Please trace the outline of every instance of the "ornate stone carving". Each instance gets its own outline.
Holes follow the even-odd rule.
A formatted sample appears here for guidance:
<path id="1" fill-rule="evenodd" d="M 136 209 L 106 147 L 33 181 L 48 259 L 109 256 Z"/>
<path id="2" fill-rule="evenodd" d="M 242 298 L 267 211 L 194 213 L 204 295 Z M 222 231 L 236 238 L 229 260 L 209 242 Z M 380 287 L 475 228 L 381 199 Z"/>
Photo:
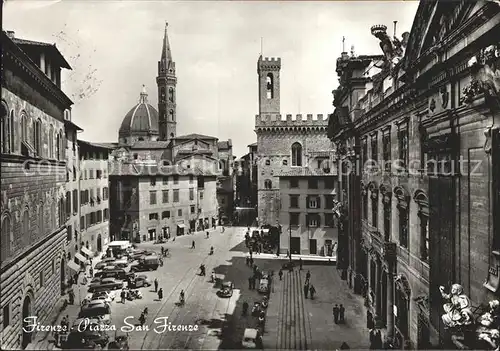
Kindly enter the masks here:
<path id="1" fill-rule="evenodd" d="M 429 109 L 431 112 L 435 112 L 434 111 L 436 107 L 436 103 L 434 98 L 431 98 L 429 102 Z"/>
<path id="2" fill-rule="evenodd" d="M 443 108 L 446 108 L 448 104 L 449 98 L 449 94 L 447 90 L 446 86 L 443 86 L 440 91 L 441 100 L 441 104 Z"/>
<path id="3" fill-rule="evenodd" d="M 470 325 L 475 321 L 471 309 L 471 304 L 468 296 L 463 293 L 463 287 L 459 284 L 453 284 L 450 293 L 445 293 L 445 288 L 442 286 L 438 287 L 444 300 L 450 300 L 442 306 L 445 313 L 442 316 L 442 320 L 446 328 L 453 328 Z"/>
<path id="4" fill-rule="evenodd" d="M 477 339 L 482 340 L 488 343 L 493 349 L 498 350 L 500 346 L 500 302 L 497 300 L 491 300 L 488 305 L 489 310 L 480 316 L 478 320 L 479 325 L 476 330 Z"/>
<path id="5" fill-rule="evenodd" d="M 407 45 L 410 33 L 404 32 L 401 40 L 395 37 L 391 39 L 387 33 L 387 26 L 383 25 L 375 25 L 371 27 L 371 34 L 380 40 L 380 47 L 385 57 L 385 67 L 392 67 L 402 58 L 405 49 Z"/>

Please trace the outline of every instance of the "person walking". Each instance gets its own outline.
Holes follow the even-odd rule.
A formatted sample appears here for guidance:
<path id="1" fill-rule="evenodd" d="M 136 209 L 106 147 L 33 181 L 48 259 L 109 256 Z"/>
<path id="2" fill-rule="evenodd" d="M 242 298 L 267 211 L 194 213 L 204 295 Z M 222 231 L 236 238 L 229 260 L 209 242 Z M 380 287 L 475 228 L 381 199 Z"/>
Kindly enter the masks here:
<path id="1" fill-rule="evenodd" d="M 158 291 L 158 296 L 159 300 L 162 300 L 163 296 L 163 290 L 161 287 Z"/>
<path id="2" fill-rule="evenodd" d="M 303 263 L 301 258 L 299 258 L 299 268 L 301 271 L 303 267 Z"/>
<path id="3" fill-rule="evenodd" d="M 307 300 L 308 297 L 309 289 L 309 285 L 306 283 L 308 282 L 306 282 L 303 289 L 304 289 L 304 295 Z"/>
<path id="4" fill-rule="evenodd" d="M 90 276 L 92 279 L 93 275 L 93 270 L 92 265 L 89 270 Z"/>
<path id="5" fill-rule="evenodd" d="M 121 303 L 124 304 L 125 304 L 125 298 L 126 294 L 124 290 L 122 290 L 120 295 L 121 299 Z"/>
<path id="6" fill-rule="evenodd" d="M 311 300 L 314 299 L 314 295 L 316 291 L 314 285 L 310 284 L 309 292 L 310 294 Z"/>
<path id="7" fill-rule="evenodd" d="M 162 245 L 161 250 L 161 256 L 165 255 L 164 254 L 164 249 Z"/>
<path id="8" fill-rule="evenodd" d="M 306 274 L 306 282 L 309 282 L 311 277 L 311 274 L 309 270 L 308 270 Z"/>
<path id="9" fill-rule="evenodd" d="M 251 255 L 250 256 L 249 260 L 250 266 L 251 267 L 255 266 L 254 265 L 254 261 Z"/>
<path id="10" fill-rule="evenodd" d="M 276 256 L 279 257 L 280 256 L 279 247 L 276 252 Z"/>
<path id="11" fill-rule="evenodd" d="M 279 278 L 281 282 L 283 276 L 283 272 L 281 268 L 279 271 Z"/>
<path id="12" fill-rule="evenodd" d="M 340 323 L 345 323 L 345 309 L 343 305 L 341 304 L 340 303 L 339 310 L 339 319 Z"/>
<path id="13" fill-rule="evenodd" d="M 195 242 L 193 239 L 191 249 L 195 249 Z"/>
<path id="14" fill-rule="evenodd" d="M 159 285 L 158 279 L 155 278 L 154 283 L 155 292 L 158 292 L 158 283 Z"/>
<path id="15" fill-rule="evenodd" d="M 333 308 L 333 312 L 334 320 L 335 324 L 338 324 L 339 320 L 339 307 L 336 303 L 335 306 Z"/>
<path id="16" fill-rule="evenodd" d="M 252 290 L 252 277 L 251 275 L 248 279 L 249 286 L 249 290 Z"/>

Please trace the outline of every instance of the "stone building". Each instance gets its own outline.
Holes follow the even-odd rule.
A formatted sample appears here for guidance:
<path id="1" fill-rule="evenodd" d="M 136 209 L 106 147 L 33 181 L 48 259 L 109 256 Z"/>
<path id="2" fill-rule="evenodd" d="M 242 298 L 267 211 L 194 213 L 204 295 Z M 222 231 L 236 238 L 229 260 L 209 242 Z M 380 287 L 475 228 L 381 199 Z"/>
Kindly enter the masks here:
<path id="1" fill-rule="evenodd" d="M 445 329 L 442 319 L 444 301 L 438 286 L 448 291 L 452 282 L 461 284 L 475 307 L 499 295 L 499 223 L 493 214 L 498 213 L 499 193 L 497 180 L 500 160 L 500 146 L 498 142 L 500 75 L 498 70 L 499 64 L 500 6 L 494 2 L 420 2 L 411 32 L 403 34 L 402 39 L 390 38 L 384 25 L 371 27 L 372 34 L 380 40 L 384 57 L 343 55 L 336 63 L 342 85 L 334 92 L 334 109 L 328 134 L 337 145 L 340 177 L 339 236 L 339 259 L 345 277 L 356 291 L 365 295 L 370 317 L 375 317 L 377 326 L 384 329 L 387 339 L 398 347 L 430 348 L 434 346 L 449 347 L 451 339 L 459 347 L 476 347 L 475 342 L 456 329 Z M 379 66 L 381 71 L 373 75 L 366 74 L 371 66 Z M 348 168 L 357 161 L 362 166 L 348 173 Z M 473 307 L 474 318 L 478 317 L 479 310 Z"/>
<path id="2" fill-rule="evenodd" d="M 67 166 L 65 151 L 65 126 L 64 117 L 71 108 L 72 102 L 61 89 L 61 70 L 71 68 L 55 45 L 16 38 L 14 32 L 1 32 L 2 53 L 1 168 L 1 259 L 0 273 L 1 329 L 0 336 L 2 349 L 25 348 L 31 341 L 34 335 L 23 330 L 23 319 L 30 316 L 37 316 L 39 323 L 44 324 L 52 309 L 60 307 L 59 302 L 66 278 L 66 267 L 68 263 L 65 250 L 68 237 L 66 227 L 65 187 Z"/>
<path id="3" fill-rule="evenodd" d="M 258 216 L 259 225 L 265 224 L 274 226 L 278 224 L 280 213 L 279 179 L 277 173 L 297 168 L 317 169 L 325 167 L 330 168 L 332 144 L 327 136 L 328 116 L 307 114 L 303 116 L 299 114 L 294 118 L 290 114 L 283 117 L 280 113 L 280 80 L 281 58 L 264 58 L 260 56 L 257 63 L 257 67 L 259 90 L 259 113 L 255 118 L 255 131 L 257 135 L 257 156 L 255 160 L 257 170 Z"/>
<path id="4" fill-rule="evenodd" d="M 333 210 L 336 199 L 336 193 L 337 181 L 330 171 L 319 170 L 312 172 L 306 168 L 296 168 L 278 174 L 281 200 L 280 221 L 282 225 L 282 233 L 280 243 L 280 251 L 288 251 L 293 254 L 306 254 L 336 257 L 337 228 Z"/>
<path id="5" fill-rule="evenodd" d="M 179 166 L 155 166 L 136 163 L 110 162 L 110 203 L 111 213 L 110 228 L 115 240 L 152 241 L 160 238 L 187 234 L 191 231 L 206 229 L 216 224 L 217 217 L 216 186 L 216 175 L 205 172 L 198 168 L 183 168 Z"/>
<path id="6" fill-rule="evenodd" d="M 108 160 L 113 148 L 109 145 L 78 140 L 80 155 L 80 166 L 79 189 L 80 205 L 78 213 L 79 215 L 79 227 L 77 227 L 78 237 L 75 248 L 79 248 L 84 257 L 90 258 L 103 251 L 103 247 L 111 240 L 109 230 L 110 209 L 109 202 L 109 185 Z"/>
<path id="7" fill-rule="evenodd" d="M 232 148 L 232 140 L 230 139 L 226 141 L 220 141 L 217 143 L 219 166 L 221 171 L 217 179 L 217 198 L 219 211 L 218 215 L 219 221 L 221 225 L 232 219 L 234 208 L 235 184 L 233 169 L 234 164 Z"/>

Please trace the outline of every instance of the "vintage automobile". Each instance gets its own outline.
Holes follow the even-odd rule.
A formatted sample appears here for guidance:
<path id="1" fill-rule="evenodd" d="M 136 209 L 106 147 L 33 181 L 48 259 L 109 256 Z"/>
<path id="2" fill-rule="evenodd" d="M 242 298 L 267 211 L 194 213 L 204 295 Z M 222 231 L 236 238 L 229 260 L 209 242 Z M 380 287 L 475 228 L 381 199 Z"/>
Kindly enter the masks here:
<path id="1" fill-rule="evenodd" d="M 103 324 L 109 325 L 111 322 L 111 310 L 109 305 L 103 301 L 97 300 L 99 301 L 92 301 L 82 307 L 78 315 L 78 318 L 99 318 Z"/>
<path id="2" fill-rule="evenodd" d="M 129 261 L 131 261 L 138 260 L 144 256 L 147 256 L 156 254 L 157 253 L 153 251 L 143 250 L 136 250 L 130 253 L 129 254 Z"/>
<path id="3" fill-rule="evenodd" d="M 129 350 L 128 335 L 124 335 L 120 336 L 117 336 L 114 341 L 111 341 L 108 345 L 108 350 Z"/>
<path id="4" fill-rule="evenodd" d="M 262 347 L 262 343 L 261 336 L 259 330 L 251 328 L 246 328 L 244 332 L 243 338 L 242 341 L 242 348 L 247 349 L 261 349 Z"/>
<path id="5" fill-rule="evenodd" d="M 116 278 L 103 278 L 98 282 L 90 284 L 89 288 L 89 292 L 96 292 L 101 291 L 114 290 L 123 288 L 124 284 L 123 281 L 115 279 Z"/>
<path id="6" fill-rule="evenodd" d="M 109 291 L 98 291 L 100 292 L 95 292 L 92 296 L 92 300 L 99 299 L 102 297 L 105 297 L 107 301 L 112 302 L 110 301 L 114 301 L 116 296 L 115 292 Z"/>
<path id="7" fill-rule="evenodd" d="M 262 278 L 259 282 L 258 292 L 264 294 L 269 292 L 269 280 L 267 279 Z"/>
<path id="8" fill-rule="evenodd" d="M 76 330 L 70 332 L 65 342 L 63 343 L 62 348 L 68 350 L 91 349 L 102 349 L 106 347 L 109 341 L 109 336 L 106 331 L 94 330 L 88 330 L 80 331 Z"/>
<path id="9" fill-rule="evenodd" d="M 123 269 L 124 268 L 120 268 L 114 267 L 109 269 L 105 269 L 108 267 L 104 267 L 106 268 L 102 270 L 96 273 L 95 272 L 95 277 L 102 278 L 100 279 L 109 278 L 113 278 L 121 280 L 125 280 L 127 277 L 128 272 Z"/>
<path id="10" fill-rule="evenodd" d="M 141 287 L 148 287 L 152 285 L 151 281 L 144 275 L 136 275 L 134 276 L 129 278 L 128 283 L 128 287 L 131 288 L 135 289 Z"/>
<path id="11" fill-rule="evenodd" d="M 111 263 L 116 267 L 121 268 L 127 268 L 129 265 L 130 264 L 127 258 L 121 258 L 123 259 L 119 259 Z"/>
<path id="12" fill-rule="evenodd" d="M 109 265 L 117 259 L 114 258 L 104 258 L 93 267 L 97 270 L 98 270 L 103 268 L 108 265 Z"/>
<path id="13" fill-rule="evenodd" d="M 144 256 L 139 259 L 139 263 L 131 266 L 130 269 L 133 272 L 157 270 L 160 264 L 158 255 L 151 255 L 149 256 Z"/>
<path id="14" fill-rule="evenodd" d="M 223 281 L 225 282 L 222 282 L 221 286 L 218 292 L 218 295 L 221 297 L 231 297 L 233 294 L 234 285 L 232 282 L 228 281 Z"/>
<path id="15" fill-rule="evenodd" d="M 73 323 L 70 331 L 83 331 L 93 329 L 94 326 L 98 326 L 102 324 L 103 323 L 101 318 L 97 317 L 88 317 L 84 318 L 77 318 Z"/>

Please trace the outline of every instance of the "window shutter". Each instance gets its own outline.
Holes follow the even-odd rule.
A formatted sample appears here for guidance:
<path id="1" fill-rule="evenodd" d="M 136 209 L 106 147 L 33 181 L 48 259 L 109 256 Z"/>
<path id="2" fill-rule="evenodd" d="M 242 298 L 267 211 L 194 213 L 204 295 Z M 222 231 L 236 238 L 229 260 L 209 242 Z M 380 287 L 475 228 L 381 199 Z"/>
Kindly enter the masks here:
<path id="1" fill-rule="evenodd" d="M 309 227 L 310 225 L 310 215 L 308 214 L 306 214 L 306 226 Z"/>
<path id="2" fill-rule="evenodd" d="M 310 206 L 310 196 L 306 196 L 306 208 L 308 208 L 309 210 Z"/>
<path id="3" fill-rule="evenodd" d="M 321 198 L 319 195 L 317 198 L 317 208 L 320 209 L 321 207 Z"/>
<path id="4" fill-rule="evenodd" d="M 319 213 L 317 216 L 317 226 L 320 227 L 321 225 L 321 216 Z"/>

